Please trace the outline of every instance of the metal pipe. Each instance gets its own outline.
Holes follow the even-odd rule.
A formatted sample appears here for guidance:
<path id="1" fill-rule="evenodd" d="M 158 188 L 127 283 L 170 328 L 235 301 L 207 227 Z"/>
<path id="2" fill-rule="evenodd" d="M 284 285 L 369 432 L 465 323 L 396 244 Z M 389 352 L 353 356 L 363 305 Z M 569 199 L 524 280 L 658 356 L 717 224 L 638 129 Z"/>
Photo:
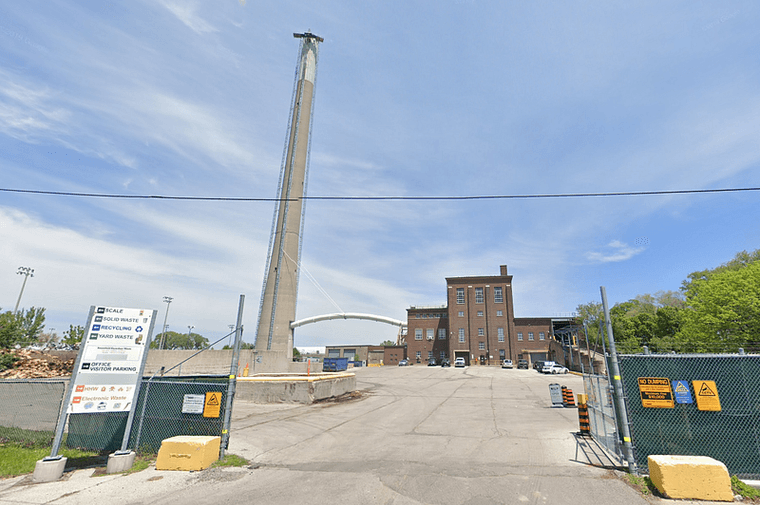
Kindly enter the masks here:
<path id="1" fill-rule="evenodd" d="M 624 392 L 619 367 L 613 332 L 608 306 L 606 291 L 605 287 L 601 286 L 600 288 L 606 325 L 607 329 L 608 342 L 611 356 L 610 363 L 612 383 L 614 388 L 615 396 L 615 403 L 619 428 L 622 433 L 624 456 L 628 464 L 629 472 L 636 473 L 636 465 L 633 453 L 633 449 L 624 397 Z"/>
<path id="2" fill-rule="evenodd" d="M 231 423 L 231 416 L 234 396 L 236 389 L 236 378 L 239 365 L 239 356 L 243 330 L 242 323 L 243 311 L 245 295 L 241 294 L 240 296 L 235 335 L 235 341 L 233 349 L 233 356 L 230 367 L 230 371 L 222 433 L 221 438 L 219 458 L 223 458 L 229 442 L 229 431 Z"/>

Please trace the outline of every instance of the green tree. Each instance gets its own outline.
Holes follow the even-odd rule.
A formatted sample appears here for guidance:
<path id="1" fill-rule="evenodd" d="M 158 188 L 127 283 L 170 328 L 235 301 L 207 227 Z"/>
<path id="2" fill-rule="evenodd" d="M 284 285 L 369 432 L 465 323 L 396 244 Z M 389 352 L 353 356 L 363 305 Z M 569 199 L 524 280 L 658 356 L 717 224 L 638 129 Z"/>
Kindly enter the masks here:
<path id="1" fill-rule="evenodd" d="M 9 348 L 17 344 L 25 345 L 37 341 L 39 337 L 43 332 L 45 317 L 45 308 L 39 308 L 31 307 L 30 309 L 22 310 L 16 313 L 9 311 L 0 314 L 0 347 Z"/>
<path id="2" fill-rule="evenodd" d="M 45 319 L 45 308 L 38 308 L 32 307 L 24 311 L 20 311 L 17 316 L 20 320 L 20 324 L 22 333 L 22 339 L 26 342 L 32 342 L 37 341 L 39 337 L 43 332 Z"/>
<path id="3" fill-rule="evenodd" d="M 175 350 L 202 349 L 208 346 L 209 342 L 205 337 L 195 333 L 178 333 L 173 331 L 169 331 L 165 333 L 164 349 Z M 153 339 L 150 346 L 151 349 L 157 349 L 161 339 L 162 334 L 158 333 Z"/>
<path id="4" fill-rule="evenodd" d="M 384 346 L 395 346 L 396 344 L 397 343 L 390 340 L 385 340 L 379 345 Z"/>
<path id="5" fill-rule="evenodd" d="M 739 347 L 756 348 L 760 343 L 760 264 L 758 250 L 751 254 L 744 251 L 731 261 L 715 269 L 690 274 L 689 280 L 684 282 L 683 290 L 686 296 L 686 305 L 688 309 L 683 320 L 681 329 L 676 336 L 676 341 L 685 351 L 696 352 L 735 352 Z"/>
<path id="6" fill-rule="evenodd" d="M 586 323 L 585 327 L 588 333 L 587 337 L 590 348 L 595 349 L 601 352 L 602 344 L 602 336 L 604 332 L 600 332 L 600 322 L 604 321 L 603 312 L 603 308 L 601 302 L 590 302 L 585 304 L 579 304 L 576 310 L 577 315 L 575 319 L 575 324 L 582 327 Z"/>
<path id="7" fill-rule="evenodd" d="M 9 348 L 15 345 L 20 340 L 21 336 L 20 324 L 15 315 L 11 311 L 0 313 L 0 347 L 5 348 Z"/>
<path id="8" fill-rule="evenodd" d="M 254 344 L 246 342 L 241 342 L 240 350 L 249 349 L 254 349 Z M 233 348 L 233 347 L 229 345 L 225 345 L 221 348 L 224 350 L 228 350 Z"/>
<path id="9" fill-rule="evenodd" d="M 73 346 L 82 342 L 85 333 L 84 328 L 80 325 L 75 326 L 71 324 L 69 330 L 64 331 L 63 343 Z"/>

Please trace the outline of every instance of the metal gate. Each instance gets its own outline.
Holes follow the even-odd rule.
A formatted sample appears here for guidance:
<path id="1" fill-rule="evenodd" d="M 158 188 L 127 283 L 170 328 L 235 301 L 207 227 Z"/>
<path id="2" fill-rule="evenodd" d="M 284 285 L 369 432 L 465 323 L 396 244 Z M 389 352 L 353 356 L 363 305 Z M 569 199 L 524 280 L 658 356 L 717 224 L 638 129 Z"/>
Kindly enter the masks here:
<path id="1" fill-rule="evenodd" d="M 587 374 L 583 376 L 585 391 L 588 396 L 588 402 L 589 420 L 592 437 L 607 450 L 610 455 L 614 457 L 621 466 L 626 464 L 620 443 L 620 439 L 617 428 L 617 424 L 611 388 L 607 376 Z"/>

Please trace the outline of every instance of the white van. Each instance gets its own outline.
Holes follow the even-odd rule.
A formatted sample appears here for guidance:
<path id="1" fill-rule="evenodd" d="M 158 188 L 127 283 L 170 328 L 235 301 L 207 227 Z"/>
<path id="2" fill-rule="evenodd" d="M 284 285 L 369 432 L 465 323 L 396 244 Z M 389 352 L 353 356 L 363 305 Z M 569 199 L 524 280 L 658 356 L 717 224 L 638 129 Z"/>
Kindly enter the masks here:
<path id="1" fill-rule="evenodd" d="M 541 373 L 549 374 L 552 372 L 552 368 L 556 365 L 556 362 L 552 361 L 544 361 L 541 369 Z"/>

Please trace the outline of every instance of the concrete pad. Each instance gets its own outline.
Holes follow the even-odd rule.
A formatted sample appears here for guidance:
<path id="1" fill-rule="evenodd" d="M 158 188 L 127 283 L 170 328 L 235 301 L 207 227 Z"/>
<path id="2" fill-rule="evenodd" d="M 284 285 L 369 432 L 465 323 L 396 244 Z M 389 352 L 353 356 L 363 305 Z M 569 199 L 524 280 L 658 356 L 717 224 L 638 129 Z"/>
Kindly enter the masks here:
<path id="1" fill-rule="evenodd" d="M 218 460 L 221 438 L 209 436 L 175 436 L 162 441 L 157 458 L 156 465 L 156 470 L 174 470 L 189 471 L 202 470 L 209 467 L 214 461 Z"/>
<path id="2" fill-rule="evenodd" d="M 130 470 L 134 463 L 136 454 L 133 450 L 125 453 L 114 453 L 109 455 L 107 464 L 106 473 L 111 474 L 124 472 Z"/>
<path id="3" fill-rule="evenodd" d="M 67 457 L 60 457 L 59 459 L 45 460 L 39 460 L 36 462 L 35 469 L 33 473 L 33 482 L 51 482 L 60 479 L 62 475 L 67 461 Z"/>
<path id="4" fill-rule="evenodd" d="M 649 455 L 648 460 L 649 474 L 652 481 L 660 492 L 671 499 L 693 499 L 709 501 L 734 501 L 729 474 L 725 465 L 721 462 L 709 457 L 703 456 Z"/>
<path id="5" fill-rule="evenodd" d="M 247 377 L 238 377 L 236 385 L 236 401 L 248 401 L 256 403 L 295 403 L 310 404 L 315 401 L 338 396 L 356 390 L 356 379 L 354 373 L 341 373 L 287 374 L 270 373 L 266 374 L 257 374 Z"/>

